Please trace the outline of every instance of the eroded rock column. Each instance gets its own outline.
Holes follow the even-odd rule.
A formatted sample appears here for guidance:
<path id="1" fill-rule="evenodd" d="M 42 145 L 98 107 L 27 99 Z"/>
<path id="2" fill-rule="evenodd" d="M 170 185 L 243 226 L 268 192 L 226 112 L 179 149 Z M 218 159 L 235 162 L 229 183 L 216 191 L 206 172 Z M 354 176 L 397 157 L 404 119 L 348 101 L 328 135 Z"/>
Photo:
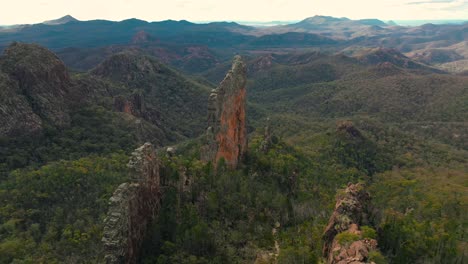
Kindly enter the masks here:
<path id="1" fill-rule="evenodd" d="M 246 116 L 246 66 L 240 56 L 235 56 L 231 69 L 223 80 L 216 89 L 214 89 L 210 95 L 208 105 L 208 121 L 206 133 L 206 141 L 201 151 L 201 159 L 207 161 L 211 161 L 217 164 L 220 159 L 224 159 L 227 165 L 235 169 L 245 153 L 247 149 Z"/>
<path id="2" fill-rule="evenodd" d="M 146 232 L 147 228 L 156 215 L 160 207 L 160 197 L 161 199 L 160 186 L 159 163 L 153 144 L 147 143 L 134 151 L 128 164 L 131 175 L 131 182 L 121 184 L 116 190 L 110 200 L 109 210 L 104 224 L 103 239 L 106 263 L 136 263 L 141 245 Z"/>

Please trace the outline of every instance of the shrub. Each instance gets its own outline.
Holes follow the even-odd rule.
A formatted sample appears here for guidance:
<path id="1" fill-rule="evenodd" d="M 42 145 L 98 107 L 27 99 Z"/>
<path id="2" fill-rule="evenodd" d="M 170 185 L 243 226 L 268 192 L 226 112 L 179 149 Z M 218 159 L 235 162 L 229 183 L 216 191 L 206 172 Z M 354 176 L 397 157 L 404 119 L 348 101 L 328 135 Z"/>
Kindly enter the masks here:
<path id="1" fill-rule="evenodd" d="M 360 236 L 359 235 L 348 232 L 342 232 L 335 237 L 337 241 L 341 244 L 348 244 L 353 242 L 356 241 L 360 240 Z"/>
<path id="2" fill-rule="evenodd" d="M 368 257 L 368 262 L 375 262 L 377 264 L 386 264 L 388 263 L 384 256 L 382 255 L 380 251 L 370 251 Z"/>
<path id="3" fill-rule="evenodd" d="M 377 235 L 376 231 L 371 227 L 367 226 L 362 226 L 361 229 L 361 234 L 362 238 L 375 239 L 376 239 Z"/>

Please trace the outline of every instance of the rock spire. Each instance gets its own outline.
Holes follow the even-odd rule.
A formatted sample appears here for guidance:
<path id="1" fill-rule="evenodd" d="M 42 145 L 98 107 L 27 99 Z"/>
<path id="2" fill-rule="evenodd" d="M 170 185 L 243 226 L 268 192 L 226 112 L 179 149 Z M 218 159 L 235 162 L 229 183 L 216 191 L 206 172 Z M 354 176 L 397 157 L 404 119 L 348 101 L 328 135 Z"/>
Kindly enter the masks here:
<path id="1" fill-rule="evenodd" d="M 149 225 L 153 219 L 157 214 L 160 207 L 160 185 L 159 162 L 153 144 L 147 143 L 134 151 L 128 164 L 131 182 L 121 184 L 116 190 L 110 200 L 109 210 L 104 223 L 103 240 L 105 255 L 105 262 L 109 264 L 115 264 L 126 263 L 130 264 L 137 263 L 140 248 Z"/>
<path id="2" fill-rule="evenodd" d="M 247 149 L 246 116 L 246 65 L 240 56 L 236 56 L 233 61 L 232 67 L 218 87 L 211 92 L 208 102 L 208 117 L 205 143 L 201 151 L 202 160 L 214 162 L 216 165 L 222 158 L 230 168 L 236 168 L 238 164 L 241 160 Z"/>

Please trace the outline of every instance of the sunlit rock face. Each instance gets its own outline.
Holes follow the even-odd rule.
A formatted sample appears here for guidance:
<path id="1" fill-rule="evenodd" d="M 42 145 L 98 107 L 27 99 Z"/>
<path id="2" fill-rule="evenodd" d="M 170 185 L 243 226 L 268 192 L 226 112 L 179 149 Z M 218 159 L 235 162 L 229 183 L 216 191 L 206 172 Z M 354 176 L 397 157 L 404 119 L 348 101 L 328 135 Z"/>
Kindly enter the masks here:
<path id="1" fill-rule="evenodd" d="M 209 98 L 208 107 L 208 125 L 206 133 L 206 142 L 201 151 L 202 159 L 206 161 L 211 161 L 216 164 L 223 158 L 227 166 L 235 169 L 245 153 L 247 149 L 246 120 L 246 66 L 239 55 L 234 58 L 232 67 L 218 87 L 212 91 Z"/>

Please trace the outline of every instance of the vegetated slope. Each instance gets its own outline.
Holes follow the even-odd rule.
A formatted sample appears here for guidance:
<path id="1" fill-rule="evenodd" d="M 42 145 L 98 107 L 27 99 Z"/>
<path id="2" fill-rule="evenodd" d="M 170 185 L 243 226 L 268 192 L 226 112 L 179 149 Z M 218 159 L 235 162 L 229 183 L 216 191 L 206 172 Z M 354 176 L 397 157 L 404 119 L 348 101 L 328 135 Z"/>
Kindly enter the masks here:
<path id="1" fill-rule="evenodd" d="M 407 57 L 400 52 L 394 49 L 384 48 L 374 48 L 372 49 L 362 50 L 362 51 L 354 55 L 356 58 L 366 64 L 377 65 L 385 62 L 401 68 L 416 70 L 423 72 L 437 72 L 441 73 L 441 71 L 435 69 L 423 64 L 417 62 Z"/>
<path id="2" fill-rule="evenodd" d="M 82 71 L 86 71 L 95 67 L 109 57 L 114 54 L 128 50 L 137 50 L 148 55 L 156 58 L 163 63 L 175 67 L 183 72 L 194 73 L 205 71 L 215 66 L 220 60 L 225 58 L 206 46 L 174 43 L 165 43 L 158 41 L 141 41 L 134 41 L 130 44 L 124 45 L 116 45 L 94 48 L 67 48 L 57 51 L 58 55 L 64 62 L 70 68 Z M 143 33 L 138 32 L 133 38 L 137 37 Z"/>
<path id="3" fill-rule="evenodd" d="M 425 261 L 433 264 L 442 258 L 455 263 L 463 258 L 463 218 L 450 218 L 466 206 L 466 187 L 459 185 L 466 171 L 463 165 L 467 157 L 467 152 L 458 152 L 453 149 L 429 144 L 410 135 L 371 120 L 361 120 L 356 123 L 344 122 L 326 127 L 323 123 L 314 129 L 290 127 L 280 123 L 273 123 L 272 132 L 282 135 L 285 140 L 291 141 L 291 136 L 314 134 L 308 141 L 296 141 L 295 148 L 275 136 L 266 152 L 261 147 L 263 138 L 254 136 L 250 144 L 249 153 L 242 167 L 236 171 L 228 170 L 221 164 L 216 171 L 210 164 L 202 164 L 197 157 L 198 144 L 194 143 L 180 149 L 179 155 L 163 159 L 164 166 L 172 177 L 165 180 L 167 185 L 162 209 L 145 244 L 142 261 L 172 263 L 189 259 L 195 263 L 227 263 L 273 261 L 284 263 L 303 261 L 320 264 L 322 244 L 321 237 L 333 207 L 333 198 L 337 189 L 343 188 L 350 182 L 366 182 L 371 185 L 371 196 L 376 196 L 371 220 L 378 233 L 378 240 L 388 259 L 398 263 Z M 430 192 L 431 187 L 446 176 L 450 167 L 456 194 Z M 425 172 L 432 171 L 432 180 L 417 174 L 411 185 L 388 176 L 406 170 Z M 405 230 L 391 221 L 394 215 L 404 218 Z M 398 247 L 399 243 L 392 243 L 395 238 L 411 244 L 408 248 Z M 452 205 L 456 208 L 440 215 L 438 210 Z M 427 199 L 439 203 L 441 207 L 423 203 Z M 418 210 L 418 214 L 404 214 L 413 207 Z M 424 219 L 427 223 L 423 226 L 417 225 L 418 219 Z M 379 188 L 386 188 L 393 185 L 397 186 L 380 193 Z M 377 260 L 386 260 L 381 256 L 371 256 Z M 437 228 L 431 228 L 430 223 L 436 223 Z"/>
<path id="4" fill-rule="evenodd" d="M 432 185 L 425 185 L 428 178 L 417 175 L 415 179 L 392 182 L 392 167 L 415 171 L 432 170 L 431 184 L 437 184 L 439 177 L 445 177 L 449 165 L 456 184 L 464 174 L 462 165 L 466 155 L 433 146 L 366 120 L 354 124 L 347 122 L 327 128 L 316 128 L 313 140 L 301 145 L 306 151 L 288 144 L 277 138 L 276 133 L 284 134 L 280 124 L 274 124 L 272 141 L 267 151 L 260 148 L 263 138 L 256 135 L 251 142 L 248 156 L 239 170 L 229 170 L 222 163 L 215 171 L 210 163 L 204 164 L 198 160 L 199 143 L 195 141 L 179 146 L 177 156 L 161 155 L 165 188 L 162 208 L 148 236 L 143 249 L 142 261 L 181 262 L 188 259 L 190 263 L 231 263 L 260 261 L 264 259 L 277 260 L 280 264 L 306 260 L 310 263 L 319 263 L 322 246 L 321 236 L 332 210 L 336 190 L 356 181 L 373 182 L 370 194 L 375 195 L 376 225 L 384 231 L 378 238 L 389 258 L 398 263 L 403 259 L 434 261 L 441 258 L 455 260 L 460 257 L 461 233 L 453 231 L 463 229 L 461 217 L 450 220 L 437 213 L 438 208 L 447 208 L 447 214 L 455 214 L 462 210 L 458 201 L 465 201 L 464 187 L 458 186 L 453 196 L 428 191 Z M 17 170 L 0 183 L 0 197 L 5 201 L 0 216 L 4 236 L 0 242 L 1 260 L 6 262 L 36 260 L 64 262 L 101 259 L 100 237 L 103 217 L 110 192 L 121 182 L 126 181 L 126 155 L 118 154 L 104 157 L 93 156 L 73 161 L 63 161 L 46 165 L 39 169 Z M 410 247 L 396 247 L 391 243 L 393 237 L 410 243 Z M 431 192 L 430 201 L 441 202 L 441 207 L 423 203 Z M 428 223 L 421 227 L 416 224 L 420 213 Z M 409 206 L 418 210 L 418 215 L 405 214 Z M 392 214 L 406 228 L 394 229 L 401 225 L 393 222 Z M 394 184 L 396 188 L 386 189 L 387 184 Z M 437 223 L 437 228 L 433 229 L 429 223 Z M 386 195 L 379 189 L 385 189 Z"/>
<path id="5" fill-rule="evenodd" d="M 467 170 L 459 170 L 453 164 L 448 168 L 424 168 L 398 169 L 377 175 L 370 189 L 374 195 L 374 203 L 382 208 L 389 208 L 378 213 L 378 220 L 380 227 L 379 242 L 384 253 L 395 263 L 419 262 L 424 263 L 463 263 L 467 256 L 465 245 L 466 241 L 463 234 L 467 231 L 462 223 L 466 223 L 468 220 L 464 212 L 468 206 L 466 180 Z M 434 247 L 434 241 L 446 248 L 444 250 Z M 422 237 L 417 234 L 424 234 Z"/>
<path id="6" fill-rule="evenodd" d="M 205 116 L 205 102 L 209 89 L 186 78 L 152 58 L 134 53 L 122 54 L 112 58 L 94 70 L 92 74 L 83 73 L 71 75 L 61 61 L 51 52 L 36 45 L 24 44 L 13 44 L 0 59 L 1 69 L 1 86 L 4 93 L 0 96 L 3 126 L 1 132 L 2 147 L 0 151 L 1 174 L 7 173 L 11 169 L 36 164 L 41 164 L 62 158 L 74 159 L 93 153 L 110 153 L 120 150 L 129 151 L 140 143 L 148 140 L 157 145 L 161 145 L 196 136 L 203 131 L 202 121 Z"/>
<path id="7" fill-rule="evenodd" d="M 259 108 L 252 110 L 267 115 L 284 114 L 304 118 L 314 119 L 325 118 L 347 118 L 355 116 L 368 116 L 384 122 L 393 124 L 424 137 L 442 141 L 466 149 L 466 130 L 468 90 L 466 84 L 468 80 L 465 76 L 445 74 L 426 66 L 413 62 L 407 57 L 395 55 L 395 50 L 378 50 L 379 56 L 371 55 L 372 61 L 347 57 L 343 55 L 328 55 L 318 54 L 314 56 L 282 55 L 283 59 L 278 55 L 263 56 L 249 60 L 249 91 L 250 101 Z M 204 76 L 214 80 L 218 77 L 217 71 L 210 71 Z M 452 131 L 443 128 L 452 127 Z M 387 51 L 391 54 L 383 55 Z M 310 58 L 305 60 L 297 58 Z"/>
<path id="8" fill-rule="evenodd" d="M 260 90 L 272 90 L 284 87 L 288 87 L 306 83 L 315 83 L 335 80 L 340 78 L 345 75 L 365 68 L 360 62 L 353 58 L 341 55 L 333 55 L 317 52 L 297 53 L 293 52 L 284 54 L 270 53 L 263 55 L 250 57 L 247 61 L 249 82 L 249 86 L 253 92 Z M 218 65 L 214 68 L 207 71 L 202 74 L 204 77 L 212 82 L 218 82 L 224 77 L 222 73 L 228 68 L 228 64 L 224 63 Z"/>
<path id="9" fill-rule="evenodd" d="M 8 48 L 0 59 L 0 70 L 3 130 L 0 139 L 0 198 L 3 202 L 0 211 L 0 263 L 19 261 L 52 263 L 56 262 L 65 263 L 91 261 L 102 261 L 101 235 L 103 218 L 107 210 L 108 199 L 116 187 L 127 179 L 127 154 L 142 142 L 150 141 L 157 145 L 172 143 L 197 134 L 197 124 L 202 130 L 200 119 L 205 116 L 205 103 L 197 104 L 207 97 L 208 89 L 186 78 L 152 58 L 136 54 L 121 54 L 95 69 L 92 74 L 84 73 L 70 75 L 61 61 L 47 49 L 35 45 L 17 43 Z M 67 123 L 57 122 L 57 117 L 67 116 Z M 145 94 L 152 100 L 145 105 Z"/>
<path id="10" fill-rule="evenodd" d="M 108 200 L 115 188 L 127 179 L 128 175 L 126 165 L 129 157 L 121 152 L 104 156 L 92 155 L 78 160 L 53 162 L 36 169 L 13 170 L 6 179 L 2 179 L 0 183 L 0 198 L 3 202 L 0 208 L 0 224 L 1 228 L 0 249 L 0 263 L 9 263 L 17 261 L 51 263 L 78 263 L 92 260 L 98 262 L 102 261 L 101 255 L 102 249 L 101 241 L 102 231 L 102 224 L 108 205 Z"/>
<path id="11" fill-rule="evenodd" d="M 112 56 L 91 71 L 92 75 L 107 79 L 127 87 L 127 94 L 122 94 L 122 96 L 129 96 L 132 94 L 138 94 L 142 101 L 142 105 L 140 111 L 144 119 L 160 127 L 169 133 L 180 133 L 179 137 L 193 137 L 199 135 L 203 130 L 203 121 L 206 114 L 206 98 L 210 89 L 186 78 L 182 75 L 162 64 L 153 58 L 134 52 L 124 52 Z M 179 135 L 174 135 L 173 141 Z"/>
<path id="12" fill-rule="evenodd" d="M 38 117 L 47 121 L 56 126 L 61 127 L 67 126 L 69 119 L 65 100 L 65 96 L 71 86 L 71 81 L 68 72 L 63 64 L 56 56 L 45 49 L 36 45 L 29 45 L 14 43 L 4 51 L 4 55 L 0 57 L 0 70 L 3 74 L 3 83 L 6 94 L 2 94 L 1 99 L 5 104 L 2 107 L 3 135 L 8 135 L 17 133 L 21 134 L 31 132 L 35 132 L 42 129 L 42 121 Z M 18 128 L 29 128 L 24 131 L 19 131 Z M 17 107 L 13 102 L 21 103 Z"/>

